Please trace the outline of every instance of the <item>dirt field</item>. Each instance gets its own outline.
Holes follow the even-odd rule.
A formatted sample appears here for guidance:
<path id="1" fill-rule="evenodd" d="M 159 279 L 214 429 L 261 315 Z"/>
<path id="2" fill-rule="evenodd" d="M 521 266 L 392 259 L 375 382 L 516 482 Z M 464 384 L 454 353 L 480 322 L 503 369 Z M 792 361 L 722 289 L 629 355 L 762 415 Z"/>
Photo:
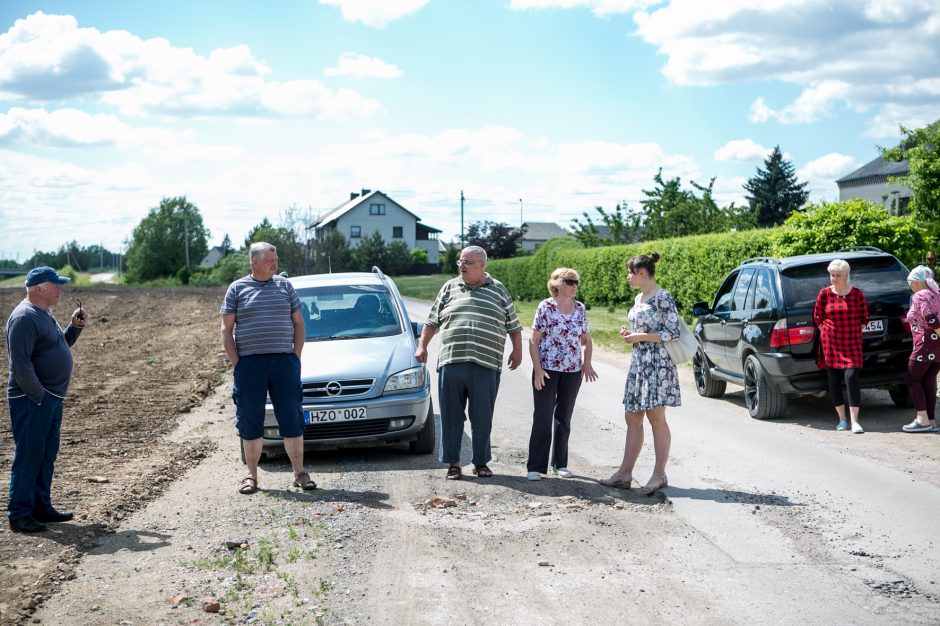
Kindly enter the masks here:
<path id="1" fill-rule="evenodd" d="M 96 544 L 96 537 L 111 530 L 127 515 L 164 491 L 176 477 L 210 452 L 216 444 L 206 439 L 161 447 L 162 438 L 175 428 L 180 415 L 198 405 L 223 379 L 226 363 L 218 338 L 217 312 L 225 289 L 141 290 L 114 288 L 67 288 L 55 313 L 64 326 L 77 298 L 81 298 L 91 320 L 73 349 L 75 368 L 64 413 L 60 451 L 53 486 L 53 501 L 60 510 L 76 511 L 77 523 L 63 526 L 63 532 L 44 533 L 38 537 L 0 532 L 0 561 L 8 565 L 0 570 L 0 624 L 22 623 L 62 582 L 73 576 L 73 567 L 83 553 Z M 0 403 L 0 485 L 7 490 L 13 447 L 7 402 Z M 0 289 L 0 307 L 4 320 L 25 292 L 20 289 Z M 8 374 L 5 337 L 0 336 L 0 375 L 5 386 Z"/>

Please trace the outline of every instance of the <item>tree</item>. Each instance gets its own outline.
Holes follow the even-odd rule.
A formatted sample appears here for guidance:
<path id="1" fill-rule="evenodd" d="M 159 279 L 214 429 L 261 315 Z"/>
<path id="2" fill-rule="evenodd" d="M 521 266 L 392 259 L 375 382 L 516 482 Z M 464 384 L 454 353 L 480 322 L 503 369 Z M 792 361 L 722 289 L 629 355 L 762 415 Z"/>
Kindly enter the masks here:
<path id="1" fill-rule="evenodd" d="M 359 245 L 353 252 L 354 264 L 358 271 L 371 271 L 373 266 L 377 266 L 381 269 L 384 265 L 386 260 L 386 247 L 380 232 L 376 230 L 371 235 L 362 239 Z"/>
<path id="2" fill-rule="evenodd" d="M 429 263 L 429 256 L 428 251 L 421 248 L 416 247 L 411 250 L 410 253 L 413 264 L 420 265 L 425 265 Z"/>
<path id="3" fill-rule="evenodd" d="M 317 273 L 328 273 L 350 271 L 353 267 L 353 260 L 352 251 L 344 235 L 337 228 L 330 228 L 324 233 L 323 238 L 314 244 L 313 253 L 313 261 L 312 272 Z"/>
<path id="4" fill-rule="evenodd" d="M 465 239 L 467 246 L 474 245 L 481 247 L 486 251 L 488 258 L 494 259 L 505 258 L 510 258 L 514 256 L 522 236 L 520 229 L 511 227 L 505 223 L 487 221 L 473 222 L 467 227 Z"/>
<path id="5" fill-rule="evenodd" d="M 304 242 L 299 240 L 295 231 L 284 226 L 274 227 L 266 216 L 259 224 L 249 231 L 245 241 L 245 248 L 249 247 L 252 243 L 265 242 L 272 244 L 277 249 L 278 263 L 279 270 L 287 271 L 289 275 L 306 274 L 307 268 Z"/>
<path id="6" fill-rule="evenodd" d="M 407 245 L 404 241 L 394 241 L 386 247 L 385 254 L 385 266 L 381 268 L 384 273 L 393 276 L 398 276 L 406 274 L 409 272 L 413 264 L 412 256 Z"/>
<path id="7" fill-rule="evenodd" d="M 126 279 L 131 283 L 163 277 L 175 276 L 178 270 L 186 265 L 187 235 L 189 257 L 193 265 L 206 256 L 208 248 L 209 231 L 205 228 L 198 208 L 184 197 L 162 198 L 159 206 L 151 209 L 149 213 L 134 230 L 126 255 Z"/>
<path id="8" fill-rule="evenodd" d="M 808 183 L 798 183 L 792 164 L 783 159 L 779 146 L 776 146 L 764 162 L 765 169 L 758 168 L 756 174 L 745 183 L 743 187 L 749 194 L 747 198 L 751 210 L 756 213 L 756 225 L 760 227 L 774 226 L 782 223 L 794 212 L 803 207 L 810 195 L 806 188 Z"/>
<path id="9" fill-rule="evenodd" d="M 898 146 L 890 149 L 879 148 L 884 159 L 894 161 L 908 160 L 909 174 L 891 182 L 899 182 L 910 187 L 913 193 L 909 206 L 912 215 L 921 221 L 932 224 L 936 232 L 936 225 L 940 219 L 940 119 L 924 127 L 912 130 L 900 125 L 900 131 L 904 138 Z"/>
<path id="10" fill-rule="evenodd" d="M 222 249 L 222 259 L 234 252 L 234 250 L 232 246 L 230 237 L 228 233 L 226 233 L 220 246 Z"/>
<path id="11" fill-rule="evenodd" d="M 446 274 L 451 274 L 457 272 L 457 261 L 460 256 L 461 249 L 455 242 L 451 241 L 446 246 L 444 254 L 440 257 L 441 271 Z"/>
<path id="12" fill-rule="evenodd" d="M 711 179 L 707 186 L 700 185 L 691 180 L 692 190 L 683 190 L 679 176 L 668 181 L 663 180 L 661 168 L 654 177 L 655 187 L 651 190 L 642 190 L 646 198 L 640 202 L 643 207 L 642 218 L 643 240 L 648 240 L 708 233 L 726 230 L 729 226 L 728 214 L 718 207 L 713 198 L 712 191 L 715 178 Z M 701 192 L 701 197 L 695 195 L 695 190 Z"/>
<path id="13" fill-rule="evenodd" d="M 594 207 L 600 217 L 603 229 L 599 229 L 587 212 L 583 212 L 584 222 L 577 218 L 572 219 L 573 236 L 585 247 L 595 247 L 633 243 L 640 240 L 641 214 L 626 208 L 626 202 L 616 205 L 614 211 L 610 213 L 606 212 L 604 208 L 599 206 Z"/>

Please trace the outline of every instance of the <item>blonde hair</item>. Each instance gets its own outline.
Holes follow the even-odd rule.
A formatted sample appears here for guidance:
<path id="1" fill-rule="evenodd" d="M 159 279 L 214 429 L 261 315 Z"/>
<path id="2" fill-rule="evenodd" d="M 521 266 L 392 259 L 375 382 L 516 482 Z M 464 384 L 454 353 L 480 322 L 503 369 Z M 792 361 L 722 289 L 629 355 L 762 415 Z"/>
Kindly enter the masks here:
<path id="1" fill-rule="evenodd" d="M 550 278 L 547 282 L 547 287 L 552 297 L 556 297 L 563 281 L 566 279 L 580 280 L 580 277 L 577 271 L 571 268 L 561 267 L 553 271 Z"/>
<path id="2" fill-rule="evenodd" d="M 850 266 L 848 262 L 842 259 L 836 259 L 831 261 L 827 269 L 828 272 L 843 272 L 850 275 Z"/>

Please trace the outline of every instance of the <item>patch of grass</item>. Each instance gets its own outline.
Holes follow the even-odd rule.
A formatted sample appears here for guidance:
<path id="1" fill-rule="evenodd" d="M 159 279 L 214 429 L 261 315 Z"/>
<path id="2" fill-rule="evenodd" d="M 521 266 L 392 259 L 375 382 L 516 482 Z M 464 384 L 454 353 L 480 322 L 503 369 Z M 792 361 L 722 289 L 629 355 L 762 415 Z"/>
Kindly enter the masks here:
<path id="1" fill-rule="evenodd" d="M 299 597 L 299 588 L 297 584 L 296 579 L 285 572 L 278 571 L 276 574 L 278 578 L 284 581 L 287 590 L 294 598 Z"/>
<path id="2" fill-rule="evenodd" d="M 435 274 L 428 276 L 404 276 L 396 277 L 394 281 L 402 296 L 425 300 L 429 300 L 433 301 L 444 282 L 454 277 L 454 274 Z"/>
<path id="3" fill-rule="evenodd" d="M 286 563 L 295 563 L 300 557 L 302 553 L 300 549 L 296 548 L 291 548 L 288 552 L 286 558 Z"/>
<path id="4" fill-rule="evenodd" d="M 276 559 L 276 545 L 266 539 L 262 539 L 259 543 L 256 557 L 258 562 L 265 571 L 269 571 L 274 568 Z"/>
<path id="5" fill-rule="evenodd" d="M 313 595 L 318 598 L 328 592 L 331 587 L 330 583 L 327 580 L 320 578 L 317 586 L 313 590 Z"/>
<path id="6" fill-rule="evenodd" d="M 298 538 L 298 534 L 296 529 L 294 525 L 292 525 L 292 524 L 288 526 L 288 534 L 290 539 L 293 540 L 297 540 Z"/>

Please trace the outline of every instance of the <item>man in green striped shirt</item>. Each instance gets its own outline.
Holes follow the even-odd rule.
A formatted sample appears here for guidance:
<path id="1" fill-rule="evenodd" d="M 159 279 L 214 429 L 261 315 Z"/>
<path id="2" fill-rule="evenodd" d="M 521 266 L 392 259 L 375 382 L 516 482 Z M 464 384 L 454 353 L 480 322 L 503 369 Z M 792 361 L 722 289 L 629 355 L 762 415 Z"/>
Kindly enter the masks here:
<path id="1" fill-rule="evenodd" d="M 447 478 L 453 480 L 462 478 L 459 457 L 464 421 L 469 417 L 471 428 L 473 473 L 479 477 L 492 477 L 492 472 L 486 465 L 491 460 L 490 439 L 493 414 L 498 388 L 506 335 L 510 337 L 512 350 L 507 362 L 509 369 L 517 369 L 522 359 L 522 327 L 516 314 L 512 299 L 505 287 L 485 272 L 487 257 L 485 250 L 477 246 L 468 246 L 462 250 L 458 263 L 460 275 L 444 284 L 435 299 L 418 343 L 416 359 L 421 362 L 427 362 L 427 347 L 433 336 L 440 330 L 441 342 L 438 358 L 438 386 L 441 421 L 441 442 L 440 461 L 448 466 Z"/>

